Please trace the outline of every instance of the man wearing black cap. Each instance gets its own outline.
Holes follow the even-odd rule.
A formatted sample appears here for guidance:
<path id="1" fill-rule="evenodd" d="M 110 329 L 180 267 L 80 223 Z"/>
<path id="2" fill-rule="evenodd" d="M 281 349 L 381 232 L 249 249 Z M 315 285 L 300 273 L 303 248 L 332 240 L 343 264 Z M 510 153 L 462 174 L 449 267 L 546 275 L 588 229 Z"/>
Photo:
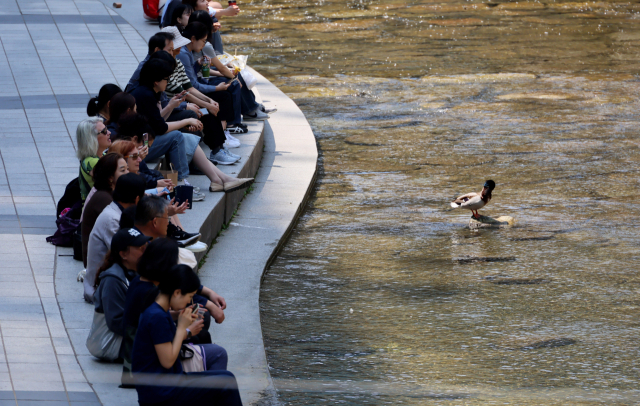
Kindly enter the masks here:
<path id="1" fill-rule="evenodd" d="M 119 229 L 120 218 L 123 210 L 129 207 L 137 204 L 144 194 L 145 188 L 144 177 L 131 173 L 120 176 L 117 181 L 115 189 L 112 195 L 114 201 L 108 205 L 98 217 L 89 238 L 86 274 L 84 280 L 84 297 L 87 302 L 92 303 L 95 290 L 95 280 L 96 272 L 102 264 L 107 253 L 110 249 L 112 239 L 114 235 Z"/>

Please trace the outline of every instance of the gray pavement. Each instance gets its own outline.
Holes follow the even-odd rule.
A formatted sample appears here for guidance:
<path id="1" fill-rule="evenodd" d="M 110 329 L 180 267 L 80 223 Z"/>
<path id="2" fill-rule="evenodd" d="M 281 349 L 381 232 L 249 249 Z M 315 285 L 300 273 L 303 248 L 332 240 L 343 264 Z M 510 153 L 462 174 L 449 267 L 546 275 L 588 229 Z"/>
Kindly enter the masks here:
<path id="1" fill-rule="evenodd" d="M 84 344 L 91 323 L 93 308 L 82 301 L 82 285 L 74 278 L 82 266 L 71 258 L 72 249 L 56 248 L 44 240 L 55 231 L 55 205 L 62 195 L 67 183 L 78 175 L 78 162 L 75 156 L 75 130 L 78 122 L 86 117 L 86 102 L 105 83 L 117 83 L 123 88 L 134 69 L 147 52 L 146 39 L 158 29 L 142 18 L 140 1 L 127 0 L 118 14 L 98 0 L 0 0 L 0 259 L 0 405 L 136 405 L 138 400 L 134 390 L 117 389 L 122 366 L 99 362 L 89 355 Z M 257 148 L 261 148 L 264 135 L 265 151 L 255 189 L 245 201 L 228 229 L 211 252 L 201 275 L 205 283 L 226 296 L 229 304 L 226 322 L 213 328 L 214 337 L 230 352 L 230 369 L 238 375 L 245 404 L 254 404 L 270 386 L 260 327 L 258 305 L 260 278 L 268 261 L 278 248 L 301 207 L 315 173 L 317 153 L 311 129 L 296 105 L 257 73 L 267 104 L 280 108 L 267 125 L 250 123 L 250 133 L 240 137 L 244 145 L 236 151 L 244 156 L 242 165 L 220 168 L 230 174 L 246 173 Z M 206 203 L 198 205 L 182 220 L 188 231 L 210 226 L 212 213 L 221 218 L 230 199 L 221 194 L 208 194 Z M 194 176 L 189 180 L 206 190 L 208 183 L 204 176 Z"/>

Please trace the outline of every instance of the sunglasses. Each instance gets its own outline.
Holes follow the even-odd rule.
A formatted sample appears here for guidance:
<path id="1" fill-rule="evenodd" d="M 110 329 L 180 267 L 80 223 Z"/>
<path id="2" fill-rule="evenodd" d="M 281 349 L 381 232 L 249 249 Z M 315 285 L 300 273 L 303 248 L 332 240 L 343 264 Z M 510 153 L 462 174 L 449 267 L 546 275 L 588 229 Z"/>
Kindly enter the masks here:
<path id="1" fill-rule="evenodd" d="M 106 135 L 108 133 L 108 129 L 106 126 L 103 130 L 98 132 L 98 134 Z"/>
<path id="2" fill-rule="evenodd" d="M 138 158 L 139 156 L 140 158 L 140 154 L 136 153 L 134 154 L 128 155 L 124 155 L 123 157 L 124 159 L 133 158 L 134 160 Z"/>

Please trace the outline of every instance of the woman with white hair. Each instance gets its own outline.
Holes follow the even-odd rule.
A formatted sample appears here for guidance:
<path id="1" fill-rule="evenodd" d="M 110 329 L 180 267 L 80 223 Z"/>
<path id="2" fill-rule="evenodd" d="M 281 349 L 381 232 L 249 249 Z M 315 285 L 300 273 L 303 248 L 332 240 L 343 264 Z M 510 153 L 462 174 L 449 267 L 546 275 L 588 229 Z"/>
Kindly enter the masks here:
<path id="1" fill-rule="evenodd" d="M 93 168 L 106 149 L 111 145 L 110 133 L 100 117 L 91 117 L 80 122 L 78 125 L 76 133 L 77 141 L 77 156 L 80 161 L 79 177 L 80 189 L 83 203 L 93 186 Z"/>

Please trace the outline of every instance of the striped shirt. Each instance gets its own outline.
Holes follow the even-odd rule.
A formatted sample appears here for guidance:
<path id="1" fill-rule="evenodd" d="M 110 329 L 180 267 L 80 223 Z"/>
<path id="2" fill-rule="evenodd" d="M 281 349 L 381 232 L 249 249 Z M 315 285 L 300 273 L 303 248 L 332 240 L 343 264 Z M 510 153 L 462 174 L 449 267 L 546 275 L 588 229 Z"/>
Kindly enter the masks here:
<path id="1" fill-rule="evenodd" d="M 186 74 L 184 66 L 181 61 L 176 59 L 177 64 L 176 68 L 171 76 L 170 76 L 165 92 L 169 97 L 173 97 L 174 95 L 193 87 L 187 75 Z"/>

